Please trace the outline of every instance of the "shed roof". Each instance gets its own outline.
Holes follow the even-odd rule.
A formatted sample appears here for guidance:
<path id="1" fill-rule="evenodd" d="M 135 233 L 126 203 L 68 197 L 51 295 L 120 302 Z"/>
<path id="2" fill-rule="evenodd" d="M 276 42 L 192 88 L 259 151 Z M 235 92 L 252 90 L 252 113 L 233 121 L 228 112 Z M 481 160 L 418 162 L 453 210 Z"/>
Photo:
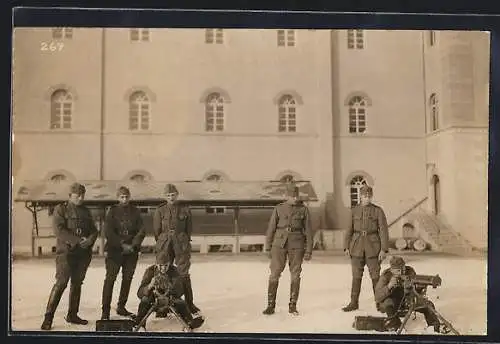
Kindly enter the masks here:
<path id="1" fill-rule="evenodd" d="M 278 181 L 224 181 L 220 182 L 200 181 L 183 181 L 181 182 L 169 182 L 176 185 L 179 192 L 179 201 L 196 204 L 204 203 L 219 204 L 246 204 L 253 205 L 278 203 L 284 199 L 286 184 Z M 86 187 L 85 203 L 116 203 L 116 190 L 121 186 L 126 186 L 130 189 L 132 196 L 131 202 L 147 205 L 164 202 L 163 193 L 164 187 L 168 182 L 149 182 L 139 183 L 131 181 L 104 181 L 88 180 L 79 182 Z M 32 202 L 42 204 L 60 203 L 67 200 L 70 182 L 32 181 L 24 181 L 14 188 L 13 200 L 17 202 Z M 301 181 L 294 183 L 299 187 L 300 199 L 307 201 L 317 201 L 317 196 L 310 181 Z"/>

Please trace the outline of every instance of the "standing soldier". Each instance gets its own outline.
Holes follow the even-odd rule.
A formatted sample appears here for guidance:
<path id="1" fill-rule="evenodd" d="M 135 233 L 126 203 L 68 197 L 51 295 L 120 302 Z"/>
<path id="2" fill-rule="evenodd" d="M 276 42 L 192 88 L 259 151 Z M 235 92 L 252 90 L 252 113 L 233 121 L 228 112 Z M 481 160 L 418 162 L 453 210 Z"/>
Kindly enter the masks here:
<path id="1" fill-rule="evenodd" d="M 165 195 L 167 202 L 158 207 L 154 215 L 153 222 L 153 226 L 156 242 L 157 262 L 160 257 L 167 256 L 166 260 L 171 263 L 175 261 L 177 267 L 183 284 L 185 300 L 189 309 L 192 314 L 198 313 L 201 310 L 193 304 L 193 294 L 189 272 L 191 264 L 191 247 L 192 219 L 189 207 L 181 205 L 177 202 L 178 195 L 178 191 L 175 185 L 168 183 L 165 187 Z"/>
<path id="2" fill-rule="evenodd" d="M 269 277 L 268 286 L 268 305 L 262 314 L 271 315 L 275 312 L 277 290 L 280 276 L 284 269 L 288 258 L 291 277 L 289 313 L 298 315 L 297 304 L 300 287 L 300 276 L 302 269 L 302 264 L 303 260 L 307 261 L 311 259 L 313 239 L 309 210 L 302 202 L 298 202 L 299 192 L 298 187 L 289 184 L 286 191 L 287 200 L 275 207 L 268 225 L 266 236 L 267 247 L 271 249 L 268 253 L 271 260 L 270 267 L 271 272 Z"/>
<path id="3" fill-rule="evenodd" d="M 341 309 L 347 312 L 359 309 L 359 297 L 364 269 L 365 264 L 368 266 L 374 292 L 380 275 L 381 262 L 384 260 L 388 252 L 388 226 L 385 214 L 382 208 L 372 203 L 373 191 L 371 187 L 364 185 L 360 191 L 360 195 L 361 203 L 353 208 L 351 214 L 352 218 L 350 227 L 345 236 L 344 251 L 351 260 L 352 274 L 351 300 L 349 304 Z"/>
<path id="4" fill-rule="evenodd" d="M 125 316 L 134 316 L 125 307 L 129 295 L 131 284 L 136 268 L 140 249 L 145 236 L 142 219 L 138 208 L 130 204 L 130 192 L 127 187 L 121 186 L 117 192 L 118 204 L 111 207 L 106 217 L 105 224 L 106 249 L 107 253 L 105 260 L 106 274 L 103 288 L 102 297 L 102 320 L 109 320 L 114 283 L 121 268 L 122 271 L 122 279 L 119 297 L 116 311 L 118 315 Z"/>
<path id="5" fill-rule="evenodd" d="M 48 330 L 52 328 L 53 317 L 67 284 L 71 280 L 68 311 L 65 318 L 68 323 L 83 325 L 89 324 L 87 320 L 81 319 L 78 315 L 81 293 L 81 287 L 92 258 L 92 248 L 97 238 L 98 232 L 89 209 L 82 204 L 86 190 L 82 184 L 75 183 L 70 186 L 68 201 L 56 206 L 54 210 L 53 221 L 54 231 L 57 239 L 56 250 L 56 281 L 51 291 L 46 309 L 44 320 L 41 326 L 41 330 Z"/>

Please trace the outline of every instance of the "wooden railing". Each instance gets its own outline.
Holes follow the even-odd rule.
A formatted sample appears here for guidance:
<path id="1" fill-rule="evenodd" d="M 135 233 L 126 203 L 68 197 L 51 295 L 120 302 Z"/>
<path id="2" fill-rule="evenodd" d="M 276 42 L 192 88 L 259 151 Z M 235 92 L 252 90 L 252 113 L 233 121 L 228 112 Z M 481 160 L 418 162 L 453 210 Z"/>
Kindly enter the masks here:
<path id="1" fill-rule="evenodd" d="M 399 221 L 404 217 L 410 213 L 424 203 L 428 199 L 428 195 L 421 200 L 419 201 L 401 214 L 395 219 L 388 224 L 388 229 Z"/>

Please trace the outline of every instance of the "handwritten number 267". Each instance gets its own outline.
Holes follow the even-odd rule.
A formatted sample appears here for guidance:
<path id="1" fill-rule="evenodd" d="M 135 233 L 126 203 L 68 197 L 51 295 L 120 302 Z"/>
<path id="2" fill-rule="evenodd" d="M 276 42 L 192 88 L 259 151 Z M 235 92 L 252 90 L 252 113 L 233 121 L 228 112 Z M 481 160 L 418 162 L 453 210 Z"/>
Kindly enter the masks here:
<path id="1" fill-rule="evenodd" d="M 60 42 L 52 42 L 48 43 L 46 42 L 42 42 L 41 45 L 40 50 L 43 51 L 52 51 L 50 52 L 61 51 L 64 47 L 64 43 Z"/>

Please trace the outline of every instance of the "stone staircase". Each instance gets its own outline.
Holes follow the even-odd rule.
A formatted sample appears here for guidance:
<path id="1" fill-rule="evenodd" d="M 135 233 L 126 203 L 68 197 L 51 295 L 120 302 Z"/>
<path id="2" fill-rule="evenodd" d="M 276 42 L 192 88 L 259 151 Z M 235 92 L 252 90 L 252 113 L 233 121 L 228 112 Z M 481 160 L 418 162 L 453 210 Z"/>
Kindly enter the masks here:
<path id="1" fill-rule="evenodd" d="M 430 245 L 432 250 L 452 254 L 465 256 L 478 255 L 484 254 L 485 253 L 477 249 L 461 235 L 453 230 L 450 226 L 445 225 L 439 218 L 434 215 L 432 215 L 421 209 L 414 209 L 416 210 L 407 216 L 407 220 L 412 222 L 423 240 L 427 241 Z"/>

